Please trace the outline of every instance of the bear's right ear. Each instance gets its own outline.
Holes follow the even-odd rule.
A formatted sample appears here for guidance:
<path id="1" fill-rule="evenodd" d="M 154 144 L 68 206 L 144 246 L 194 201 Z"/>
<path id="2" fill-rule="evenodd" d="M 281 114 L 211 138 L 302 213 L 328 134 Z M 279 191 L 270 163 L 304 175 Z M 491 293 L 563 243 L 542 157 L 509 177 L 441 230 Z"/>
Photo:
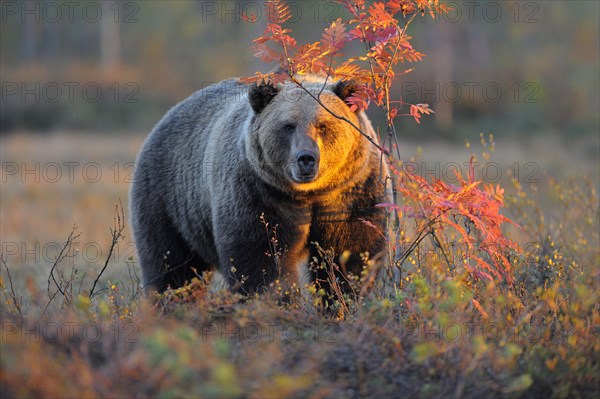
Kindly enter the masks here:
<path id="1" fill-rule="evenodd" d="M 332 91 L 340 98 L 344 101 L 358 90 L 358 84 L 352 80 L 346 81 L 340 81 L 333 86 Z"/>
<path id="2" fill-rule="evenodd" d="M 248 95 L 249 101 L 253 109 L 257 114 L 263 111 L 264 109 L 272 100 L 279 91 L 272 83 L 268 82 L 263 82 L 259 85 L 255 84 L 250 88 Z"/>

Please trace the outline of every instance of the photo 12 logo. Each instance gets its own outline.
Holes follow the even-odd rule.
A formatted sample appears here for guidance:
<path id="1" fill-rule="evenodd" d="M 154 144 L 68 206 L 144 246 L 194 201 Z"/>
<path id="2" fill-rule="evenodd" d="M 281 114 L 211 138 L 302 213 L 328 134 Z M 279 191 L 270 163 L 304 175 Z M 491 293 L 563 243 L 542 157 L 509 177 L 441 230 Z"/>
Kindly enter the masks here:
<path id="1" fill-rule="evenodd" d="M 271 23 L 275 22 L 277 18 L 272 8 L 268 7 L 266 1 L 240 1 L 222 0 L 220 1 L 202 1 L 199 5 L 201 8 L 201 21 L 205 23 L 216 20 L 222 23 Z M 291 17 L 285 24 L 290 25 L 302 23 L 330 23 L 336 20 L 339 16 L 343 6 L 340 2 L 331 0 L 321 0 L 317 1 L 284 1 L 290 11 Z"/>
<path id="2" fill-rule="evenodd" d="M 470 0 L 466 1 L 440 1 L 450 8 L 447 13 L 435 13 L 433 16 L 426 12 L 421 13 L 420 20 L 428 23 L 432 22 L 461 23 L 476 23 L 480 22 L 487 23 L 498 23 L 504 20 L 517 24 L 521 23 L 526 24 L 540 23 L 542 14 L 540 4 L 541 3 L 533 1 L 474 1 Z"/>
<path id="3" fill-rule="evenodd" d="M 500 83 L 492 81 L 484 82 L 469 81 L 465 82 L 414 82 L 406 81 L 401 83 L 401 92 L 404 98 L 416 98 L 429 104 L 435 104 L 443 102 L 448 103 L 465 103 L 472 104 L 480 102 L 491 103 L 497 103 L 504 97 L 508 95 L 513 102 L 527 104 L 536 103 L 540 103 L 540 85 L 536 82 L 514 82 L 508 87 L 504 87 Z"/>
<path id="4" fill-rule="evenodd" d="M 135 164 L 133 161 L 129 162 L 116 162 L 106 165 L 96 162 L 83 162 L 75 161 L 53 162 L 22 162 L 6 161 L 1 164 L 2 183 L 17 182 L 22 184 L 33 183 L 53 183 L 66 182 L 71 184 L 81 181 L 88 183 L 97 183 L 105 178 L 109 178 L 115 183 L 123 183 L 128 184 L 132 183 L 135 169 Z"/>
<path id="5" fill-rule="evenodd" d="M 116 23 L 138 23 L 139 5 L 133 1 L 36 1 L 22 0 L 24 1 L 2 1 L 0 9 L 2 23 L 17 21 L 21 23 L 62 23 L 66 22 L 71 23 L 77 23 L 82 21 L 86 23 L 99 23 L 103 18 Z"/>
<path id="6" fill-rule="evenodd" d="M 26 104 L 35 103 L 55 103 L 62 102 L 71 104 L 76 102 L 97 103 L 102 100 L 117 103 L 138 103 L 139 84 L 132 82 L 115 82 L 109 85 L 102 85 L 96 82 L 2 82 L 1 87 L 1 100 L 4 105 L 9 102 Z"/>
<path id="7" fill-rule="evenodd" d="M 17 264 L 52 264 L 59 261 L 73 265 L 82 261 L 86 264 L 93 265 L 104 261 L 109 255 L 112 262 L 118 263 L 122 262 L 131 264 L 135 263 L 136 256 L 135 243 L 131 241 L 120 242 L 112 248 L 112 252 L 108 249 L 103 247 L 100 242 L 90 241 L 76 241 L 65 247 L 65 241 L 50 241 L 46 242 L 34 241 L 2 241 L 0 244 L 0 252 L 2 259 L 8 263 Z"/>
<path id="8" fill-rule="evenodd" d="M 0 323 L 0 342 L 4 343 L 16 341 L 20 343 L 36 343 L 44 341 L 49 343 L 62 342 L 76 342 L 81 341 L 89 343 L 100 342 L 104 340 L 109 340 L 115 343 L 134 343 L 138 342 L 139 326 L 132 322 L 114 322 L 110 324 L 106 324 L 95 322 L 58 321 L 40 322 L 24 325 L 8 321 L 4 321 Z"/>

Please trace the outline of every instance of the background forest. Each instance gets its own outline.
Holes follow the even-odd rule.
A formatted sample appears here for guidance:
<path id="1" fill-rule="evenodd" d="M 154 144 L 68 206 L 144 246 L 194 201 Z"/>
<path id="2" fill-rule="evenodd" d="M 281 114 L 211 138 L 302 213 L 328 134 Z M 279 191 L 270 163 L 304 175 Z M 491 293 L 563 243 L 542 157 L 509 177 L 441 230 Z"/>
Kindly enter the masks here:
<path id="1" fill-rule="evenodd" d="M 0 127 L 3 133 L 23 129 L 41 131 L 70 129 L 80 131 L 148 131 L 167 109 L 193 92 L 211 83 L 233 76 L 246 76 L 267 68 L 251 55 L 251 39 L 262 33 L 267 19 L 261 2 L 243 1 L 182 1 L 64 2 L 45 1 L 25 2 L 3 1 L 0 39 L 2 82 L 2 112 Z M 468 137 L 481 131 L 495 133 L 497 137 L 510 135 L 517 139 L 534 134 L 554 134 L 570 138 L 597 133 L 599 121 L 599 44 L 598 3 L 593 1 L 476 1 L 472 2 L 448 2 L 455 10 L 435 21 L 428 15 L 416 19 L 410 30 L 415 48 L 428 55 L 395 89 L 409 102 L 428 102 L 437 114 L 425 120 L 422 129 L 409 122 L 401 128 L 403 137 L 455 139 Z M 288 23 L 300 40 L 314 40 L 325 25 L 345 13 L 341 5 L 332 1 L 291 1 L 292 19 Z M 241 12 L 258 16 L 256 23 L 244 23 L 240 16 Z"/>

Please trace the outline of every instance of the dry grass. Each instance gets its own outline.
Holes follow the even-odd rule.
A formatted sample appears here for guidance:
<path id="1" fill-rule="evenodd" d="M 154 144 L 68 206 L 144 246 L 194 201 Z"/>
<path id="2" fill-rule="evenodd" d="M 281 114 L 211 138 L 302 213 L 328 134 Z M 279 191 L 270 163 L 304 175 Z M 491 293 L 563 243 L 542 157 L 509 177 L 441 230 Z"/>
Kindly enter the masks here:
<path id="1" fill-rule="evenodd" d="M 345 298 L 348 313 L 342 318 L 331 312 L 314 311 L 324 300 L 317 290 L 305 297 L 294 295 L 288 305 L 279 305 L 274 294 L 253 301 L 226 292 L 208 294 L 207 282 L 200 278 L 189 287 L 168 294 L 154 306 L 140 298 L 135 268 L 127 268 L 132 252 L 128 230 L 91 300 L 87 295 L 106 260 L 115 203 L 127 201 L 126 164 L 134 160 L 141 136 L 110 137 L 58 135 L 47 138 L 18 135 L 1 138 L 2 188 L 0 198 L 1 238 L 7 268 L 2 267 L 0 318 L 0 396 L 5 397 L 246 397 L 251 398 L 318 397 L 597 397 L 600 393 L 600 304 L 597 293 L 600 276 L 597 154 L 586 155 L 575 144 L 571 149 L 546 143 L 521 154 L 518 146 L 498 145 L 493 158 L 506 168 L 514 163 L 536 162 L 541 170 L 538 184 L 511 182 L 507 176 L 501 183 L 506 186 L 509 213 L 523 228 L 509 232 L 526 248 L 526 255 L 512 260 L 517 282 L 514 288 L 474 281 L 459 271 L 450 279 L 444 260 L 430 246 L 406 259 L 402 283 L 385 290 L 377 288 L 359 298 Z M 24 181 L 6 173 L 8 162 L 20 164 L 79 162 L 73 183 L 66 176 L 54 183 L 26 175 Z M 67 301 L 47 279 L 58 247 L 62 245 L 75 222 L 81 233 L 73 250 L 55 269 L 70 286 L 72 297 Z M 468 150 L 424 144 L 424 159 L 467 161 Z M 94 184 L 84 180 L 81 166 L 93 162 L 100 164 L 102 178 Z M 477 299 L 483 310 L 475 309 L 472 299 Z M 102 255 L 92 254 L 92 248 L 101 248 Z M 114 177 L 115 161 L 121 176 Z M 587 148 L 597 145 L 595 138 Z"/>

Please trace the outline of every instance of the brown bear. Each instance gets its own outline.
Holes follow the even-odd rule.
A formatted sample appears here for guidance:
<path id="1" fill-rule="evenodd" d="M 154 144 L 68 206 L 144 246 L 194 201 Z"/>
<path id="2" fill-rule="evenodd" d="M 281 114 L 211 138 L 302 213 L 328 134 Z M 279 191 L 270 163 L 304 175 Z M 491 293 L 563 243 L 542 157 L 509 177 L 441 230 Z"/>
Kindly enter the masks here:
<path id="1" fill-rule="evenodd" d="M 350 124 L 333 116 L 303 89 L 294 83 L 250 85 L 231 79 L 215 84 L 192 95 L 167 113 L 149 135 L 138 156 L 130 198 L 131 222 L 146 291 L 180 287 L 205 270 L 218 270 L 229 286 L 247 294 L 269 286 L 276 278 L 291 284 L 327 280 L 323 270 L 310 270 L 309 264 L 318 254 L 315 242 L 323 249 L 332 249 L 337 256 L 345 254 L 345 269 L 358 274 L 364 265 L 359 254 L 367 252 L 372 256 L 385 249 L 386 213 L 376 204 L 390 201 L 390 193 L 381 180 L 389 173 L 386 162 L 382 164 L 380 151 Z M 329 82 L 320 78 L 309 78 L 303 83 L 304 87 L 337 115 L 349 119 L 376 143 L 377 138 L 365 113 L 352 111 L 344 101 L 356 88 L 351 82 Z M 276 226 L 277 245 L 282 250 L 279 263 L 267 254 L 273 247 L 272 236 L 261 222 L 261 217 L 272 226 Z"/>

